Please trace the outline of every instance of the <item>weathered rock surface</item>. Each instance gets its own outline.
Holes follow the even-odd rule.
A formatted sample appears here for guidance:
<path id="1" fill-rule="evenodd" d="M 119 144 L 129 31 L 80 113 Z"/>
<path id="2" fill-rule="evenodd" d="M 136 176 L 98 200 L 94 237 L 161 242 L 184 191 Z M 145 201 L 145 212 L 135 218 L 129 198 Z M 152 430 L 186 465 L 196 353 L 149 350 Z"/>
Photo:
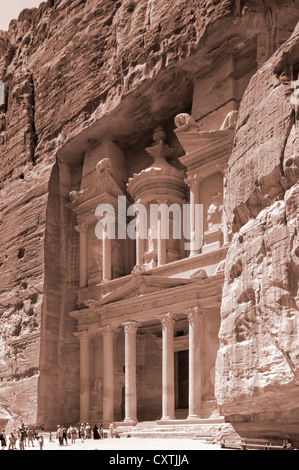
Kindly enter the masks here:
<path id="1" fill-rule="evenodd" d="M 230 214 L 234 234 L 227 256 L 221 314 L 220 345 L 217 362 L 216 394 L 223 413 L 232 421 L 263 421 L 276 420 L 276 432 L 282 422 L 295 422 L 298 418 L 299 403 L 298 399 L 299 375 L 299 311 L 298 307 L 299 293 L 298 223 L 299 219 L 298 124 L 297 102 L 290 99 L 295 96 L 293 80 L 298 79 L 299 45 L 298 27 L 292 37 L 257 73 L 251 80 L 242 100 L 234 149 L 229 163 L 228 198 L 227 210 Z"/>

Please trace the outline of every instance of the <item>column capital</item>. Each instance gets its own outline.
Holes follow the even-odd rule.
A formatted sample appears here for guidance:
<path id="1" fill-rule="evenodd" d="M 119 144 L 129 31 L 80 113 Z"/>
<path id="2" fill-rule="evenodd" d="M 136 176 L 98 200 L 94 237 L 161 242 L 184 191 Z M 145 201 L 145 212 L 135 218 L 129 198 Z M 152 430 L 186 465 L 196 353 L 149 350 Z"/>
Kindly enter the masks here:
<path id="1" fill-rule="evenodd" d="M 98 330 L 102 335 L 104 337 L 113 337 L 113 338 L 117 336 L 120 331 L 120 329 L 118 328 L 114 329 L 109 325 L 106 326 L 98 329 Z"/>
<path id="2" fill-rule="evenodd" d="M 189 323 L 192 324 L 196 323 L 197 322 L 201 322 L 203 317 L 203 310 L 199 307 L 197 306 L 186 309 L 184 312 L 187 315 Z"/>
<path id="3" fill-rule="evenodd" d="M 188 177 L 184 179 L 185 184 L 186 184 L 189 188 L 196 184 L 199 185 L 201 183 L 204 178 L 201 176 L 197 174 L 193 174 L 195 175 L 190 176 L 192 175 L 186 176 Z"/>
<path id="4" fill-rule="evenodd" d="M 172 313 L 165 313 L 167 314 L 157 315 L 159 316 L 155 317 L 159 319 L 161 323 L 163 328 L 169 326 L 174 326 L 175 322 L 175 319 Z"/>
<path id="5" fill-rule="evenodd" d="M 83 330 L 85 331 L 79 331 L 81 332 L 74 333 L 74 337 L 75 336 L 79 339 L 80 343 L 88 342 L 90 338 L 90 334 L 88 330 Z"/>
<path id="6" fill-rule="evenodd" d="M 169 202 L 169 197 L 165 195 L 166 196 L 161 196 L 156 199 L 158 206 L 159 206 L 166 204 L 166 206 Z M 162 210 L 160 209 L 162 208 L 158 207 L 159 212 Z M 162 207 L 163 209 L 163 206 Z"/>
<path id="7" fill-rule="evenodd" d="M 82 233 L 86 233 L 88 229 L 88 225 L 84 223 L 83 223 L 79 225 L 74 227 L 77 232 Z"/>
<path id="8" fill-rule="evenodd" d="M 136 333 L 138 328 L 141 326 L 141 323 L 134 321 L 127 321 L 122 324 L 124 328 L 124 330 L 126 334 L 131 333 Z"/>
<path id="9" fill-rule="evenodd" d="M 228 169 L 228 163 L 226 163 L 217 165 L 216 166 L 219 172 L 221 172 L 225 178 L 227 177 Z"/>
<path id="10" fill-rule="evenodd" d="M 137 342 L 141 344 L 143 344 L 146 340 L 146 334 L 142 333 L 138 334 L 137 335 Z"/>

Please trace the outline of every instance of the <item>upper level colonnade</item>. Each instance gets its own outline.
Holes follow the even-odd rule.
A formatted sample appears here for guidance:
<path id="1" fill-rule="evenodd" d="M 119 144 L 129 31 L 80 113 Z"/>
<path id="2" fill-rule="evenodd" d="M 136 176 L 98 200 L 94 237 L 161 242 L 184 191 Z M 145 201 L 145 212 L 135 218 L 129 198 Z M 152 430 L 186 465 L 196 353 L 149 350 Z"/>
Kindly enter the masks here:
<path id="1" fill-rule="evenodd" d="M 178 150 L 167 145 L 167 134 L 161 126 L 154 130 L 152 146 L 145 148 L 146 155 L 153 160 L 151 165 L 134 174 L 126 181 L 123 170 L 126 164 L 125 156 L 116 143 L 106 138 L 99 150 L 84 160 L 82 181 L 80 191 L 70 193 L 70 206 L 77 216 L 77 224 L 75 229 L 80 235 L 80 287 L 83 288 L 115 279 L 139 270 L 147 271 L 181 259 L 211 252 L 229 244 L 230 234 L 225 212 L 227 163 L 231 154 L 238 112 L 233 110 L 228 115 L 220 129 L 209 131 L 201 131 L 195 120 L 188 114 L 179 114 L 175 119 L 176 128 L 174 132 L 185 155 L 179 156 Z M 98 161 L 99 154 L 105 157 Z"/>

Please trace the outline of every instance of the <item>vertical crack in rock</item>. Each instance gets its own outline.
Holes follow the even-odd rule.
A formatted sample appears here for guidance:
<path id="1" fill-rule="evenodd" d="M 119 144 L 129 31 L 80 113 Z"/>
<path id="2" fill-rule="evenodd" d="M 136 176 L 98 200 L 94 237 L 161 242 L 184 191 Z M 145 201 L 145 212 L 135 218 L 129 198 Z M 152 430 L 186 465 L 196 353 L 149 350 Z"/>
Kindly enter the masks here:
<path id="1" fill-rule="evenodd" d="M 29 154 L 29 158 L 33 165 L 35 165 L 35 151 L 37 144 L 37 138 L 35 122 L 35 93 L 34 82 L 32 73 L 28 73 L 26 80 L 26 88 L 23 95 L 24 101 L 25 110 L 27 118 L 27 125 L 24 137 L 24 143 L 28 148 Z"/>

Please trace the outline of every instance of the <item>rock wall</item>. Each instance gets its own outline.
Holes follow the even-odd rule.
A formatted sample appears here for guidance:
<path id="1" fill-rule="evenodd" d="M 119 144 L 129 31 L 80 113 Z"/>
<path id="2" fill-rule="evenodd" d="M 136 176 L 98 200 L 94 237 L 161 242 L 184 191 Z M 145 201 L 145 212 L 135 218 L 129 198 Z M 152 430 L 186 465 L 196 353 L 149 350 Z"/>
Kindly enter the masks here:
<path id="1" fill-rule="evenodd" d="M 298 103 L 296 99 L 299 59 L 299 30 L 297 26 L 293 35 L 252 78 L 242 99 L 233 153 L 229 162 L 228 193 L 227 210 L 229 214 L 234 234 L 227 256 L 221 314 L 220 345 L 217 361 L 217 398 L 222 411 L 231 422 L 254 422 L 257 427 L 272 428 L 272 433 L 287 427 L 287 423 L 297 423 L 299 416 L 298 388 L 299 384 L 299 314 L 298 303 L 299 257 L 298 232 L 299 208 Z M 264 424 L 271 419 L 273 424 Z"/>
<path id="2" fill-rule="evenodd" d="M 128 1 L 110 2 L 90 0 L 49 0 L 36 9 L 24 10 L 17 20 L 11 22 L 9 31 L 0 33 L 0 78 L 5 84 L 6 104 L 0 108 L 1 132 L 0 208 L 1 216 L 0 299 L 2 320 L 0 327 L 2 354 L 0 401 L 3 414 L 18 423 L 21 417 L 27 422 L 52 425 L 62 422 L 78 421 L 79 413 L 79 358 L 77 341 L 72 334 L 76 327 L 68 314 L 76 305 L 75 291 L 78 284 L 78 235 L 73 229 L 75 222 L 66 206 L 69 191 L 79 188 L 82 169 L 82 156 L 85 150 L 78 137 L 104 117 L 108 118 L 117 107 L 121 117 L 116 125 L 129 144 L 144 138 L 143 134 L 156 121 L 149 110 L 155 110 L 157 117 L 161 111 L 154 98 L 166 96 L 165 89 L 183 89 L 174 110 L 168 110 L 166 118 L 190 104 L 192 91 L 184 72 L 174 74 L 150 92 L 148 98 L 139 98 L 137 88 L 196 49 L 206 33 L 208 26 L 231 14 L 231 2 L 206 1 L 198 8 L 197 2 Z M 97 128 L 84 137 L 84 145 L 100 135 Z M 136 121 L 143 122 L 136 134 Z M 7 399 L 9 389 L 14 397 Z"/>
<path id="3" fill-rule="evenodd" d="M 297 1 L 264 2 L 233 0 L 178 1 L 152 0 L 123 0 L 112 2 L 101 0 L 48 0 L 37 9 L 25 10 L 11 24 L 8 32 L 0 32 L 0 78 L 6 87 L 6 104 L 0 108 L 0 190 L 1 244 L 0 267 L 0 335 L 3 354 L 1 369 L 0 399 L 1 415 L 17 421 L 22 417 L 26 421 L 50 425 L 77 420 L 79 407 L 79 366 L 78 344 L 73 335 L 75 325 L 68 312 L 76 306 L 76 288 L 78 284 L 78 235 L 73 229 L 75 222 L 67 206 L 69 191 L 79 189 L 84 152 L 105 134 L 111 135 L 125 151 L 129 148 L 142 148 L 151 142 L 152 131 L 157 124 L 168 125 L 177 113 L 191 108 L 195 78 L 218 70 L 219 60 L 235 52 L 245 61 L 248 48 L 255 54 L 246 67 L 247 74 L 237 94 L 241 96 L 251 74 L 289 37 L 295 25 L 299 7 Z M 238 196 L 235 189 L 229 207 L 235 208 L 235 231 L 247 222 L 243 209 L 251 193 L 246 194 L 241 201 L 234 201 Z M 289 194 L 287 211 L 291 214 L 291 200 L 296 198 L 290 183 L 281 183 L 280 201 Z M 286 118 L 277 129 L 280 145 L 286 142 L 290 124 Z M 271 97 L 288 88 L 274 80 L 266 91 Z M 202 122 L 216 110 L 212 101 L 203 114 L 196 107 L 197 119 Z M 291 236 L 285 234 L 285 264 L 290 257 Z M 243 104 L 241 115 L 247 130 L 252 121 Z M 219 381 L 219 399 L 224 405 L 224 386 Z M 292 131 L 286 147 L 292 156 Z M 289 104 L 285 102 L 284 114 L 292 114 Z M 223 347 L 219 359 L 219 370 L 224 372 L 225 367 L 221 365 Z M 224 306 L 228 295 L 228 282 L 225 287 Z M 226 323 L 223 309 L 222 339 Z M 235 410 L 224 407 L 225 412 L 231 414 Z M 290 214 L 288 231 L 292 227 Z M 227 333 L 227 341 L 234 342 Z"/>

